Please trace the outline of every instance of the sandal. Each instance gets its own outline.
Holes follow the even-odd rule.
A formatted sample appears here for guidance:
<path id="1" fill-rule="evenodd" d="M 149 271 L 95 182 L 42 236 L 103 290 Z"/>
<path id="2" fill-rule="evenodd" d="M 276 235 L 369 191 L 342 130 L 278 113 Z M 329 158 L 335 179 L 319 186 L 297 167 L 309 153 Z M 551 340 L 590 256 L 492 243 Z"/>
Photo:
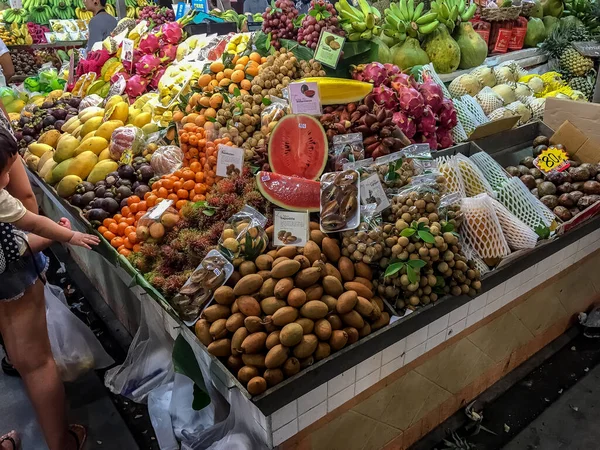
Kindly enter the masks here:
<path id="1" fill-rule="evenodd" d="M 73 424 L 75 425 L 69 425 L 68 433 L 75 439 L 77 447 L 76 446 L 77 450 L 82 450 L 86 440 L 87 436 L 87 432 L 84 426 Z M 82 436 L 81 441 L 78 433 L 74 430 L 78 430 Z"/>
<path id="2" fill-rule="evenodd" d="M 21 443 L 19 438 L 16 432 L 15 431 L 11 431 L 11 432 L 4 435 L 4 436 L 0 437 L 0 446 L 1 448 L 3 444 L 8 441 L 12 444 L 12 450 L 20 450 L 21 448 Z"/>
<path id="3" fill-rule="evenodd" d="M 4 373 L 9 376 L 16 377 L 20 377 L 19 373 L 11 363 L 4 357 L 1 362 L 1 366 Z"/>

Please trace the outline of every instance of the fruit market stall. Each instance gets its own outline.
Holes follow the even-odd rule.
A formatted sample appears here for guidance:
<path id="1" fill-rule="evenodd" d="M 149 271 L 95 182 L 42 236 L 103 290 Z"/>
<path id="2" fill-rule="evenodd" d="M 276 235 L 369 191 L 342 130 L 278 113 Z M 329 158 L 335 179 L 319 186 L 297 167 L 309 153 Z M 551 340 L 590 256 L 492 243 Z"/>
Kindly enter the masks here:
<path id="1" fill-rule="evenodd" d="M 456 311 L 474 311 L 464 329 L 475 327 L 540 284 L 596 250 L 600 191 L 596 148 L 591 141 L 583 154 L 575 143 L 587 142 L 584 136 L 551 130 L 541 122 L 547 97 L 584 101 L 589 97 L 558 72 L 529 73 L 514 59 L 481 66 L 488 52 L 472 61 L 464 41 L 482 39 L 467 26 L 477 10 L 463 3 L 436 3 L 429 12 L 409 1 L 394 4 L 383 14 L 363 2 L 356 8 L 344 2 L 332 5 L 316 0 L 301 21 L 291 2 L 279 0 L 264 13 L 263 32 L 186 36 L 183 30 L 195 15 L 157 25 L 123 18 L 114 33 L 77 65 L 76 81 L 35 100 L 11 117 L 24 158 L 46 214 L 54 218 L 66 214 L 80 230 L 94 230 L 103 240 L 95 253 L 71 252 L 125 327 L 134 335 L 141 319 L 138 311 L 151 303 L 170 336 L 182 334 L 217 390 L 230 401 L 236 387 L 252 412 L 252 430 L 268 447 L 277 446 L 395 373 L 406 364 L 442 346 L 451 332 L 449 318 Z M 358 385 L 357 368 L 408 341 L 415 343 L 410 361 L 403 356 Z M 590 70 L 589 63 L 564 47 L 561 59 L 575 79 Z M 382 36 L 397 40 L 395 54 L 416 57 L 410 61 L 386 59 Z M 452 40 L 457 44 L 454 61 L 439 61 L 439 47 Z M 468 70 L 445 85 L 439 77 L 461 64 Z M 149 372 L 125 384 L 140 387 L 159 377 Z M 300 413 L 302 399 L 322 388 L 314 405 Z M 545 267 L 527 281 L 520 273 L 531 267 Z M 157 373 L 164 374 L 169 362 L 161 357 Z M 559 258 L 575 246 L 565 266 Z M 124 38 L 133 41 L 133 49 L 126 49 Z"/>

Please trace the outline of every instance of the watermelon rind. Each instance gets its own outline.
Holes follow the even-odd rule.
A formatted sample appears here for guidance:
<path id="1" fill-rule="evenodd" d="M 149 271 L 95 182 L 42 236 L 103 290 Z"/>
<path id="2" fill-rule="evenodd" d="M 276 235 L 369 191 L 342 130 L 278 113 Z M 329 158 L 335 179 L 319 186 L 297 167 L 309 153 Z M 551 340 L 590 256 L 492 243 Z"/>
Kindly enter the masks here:
<path id="1" fill-rule="evenodd" d="M 301 211 L 318 212 L 320 208 L 320 182 L 296 177 L 291 177 L 279 174 L 263 171 L 259 171 L 256 175 L 257 186 L 262 195 L 270 202 L 282 208 L 292 211 Z"/>
<path id="2" fill-rule="evenodd" d="M 268 144 L 268 160 L 272 171 L 278 174 L 317 180 L 325 169 L 328 157 L 328 141 L 326 133 L 318 119 L 306 114 L 293 114 L 282 117 L 271 133 Z M 289 137 L 294 131 L 298 133 L 297 138 Z"/>

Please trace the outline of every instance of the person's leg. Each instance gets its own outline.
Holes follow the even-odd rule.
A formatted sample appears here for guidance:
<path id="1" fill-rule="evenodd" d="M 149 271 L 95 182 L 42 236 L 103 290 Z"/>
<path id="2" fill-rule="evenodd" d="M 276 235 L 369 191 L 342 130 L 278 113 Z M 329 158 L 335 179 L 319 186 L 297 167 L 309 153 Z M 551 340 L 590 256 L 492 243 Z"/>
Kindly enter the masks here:
<path id="1" fill-rule="evenodd" d="M 39 280 L 30 287 L 20 299 L 9 302 L 0 302 L 0 332 L 2 333 L 7 351 L 11 356 L 12 362 L 21 375 L 43 431 L 49 450 L 70 450 L 75 448 L 74 440 L 68 433 L 68 428 L 64 388 L 52 355 L 47 329 L 43 283 Z"/>

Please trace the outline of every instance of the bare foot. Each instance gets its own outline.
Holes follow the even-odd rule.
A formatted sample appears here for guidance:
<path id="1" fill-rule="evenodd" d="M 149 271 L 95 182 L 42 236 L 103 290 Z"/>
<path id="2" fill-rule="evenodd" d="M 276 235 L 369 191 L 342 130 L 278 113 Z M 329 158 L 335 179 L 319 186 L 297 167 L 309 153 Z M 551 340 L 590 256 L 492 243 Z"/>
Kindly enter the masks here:
<path id="1" fill-rule="evenodd" d="M 69 450 L 80 450 L 80 448 L 83 448 L 83 445 L 87 437 L 87 433 L 85 428 L 80 425 L 69 425 Z M 78 436 L 76 440 L 74 435 Z M 76 445 L 79 444 L 79 447 Z"/>
<path id="2" fill-rule="evenodd" d="M 20 450 L 21 447 L 20 440 L 17 433 L 15 431 L 11 431 L 5 435 L 0 438 L 0 450 Z M 13 443 L 14 440 L 14 445 Z"/>

